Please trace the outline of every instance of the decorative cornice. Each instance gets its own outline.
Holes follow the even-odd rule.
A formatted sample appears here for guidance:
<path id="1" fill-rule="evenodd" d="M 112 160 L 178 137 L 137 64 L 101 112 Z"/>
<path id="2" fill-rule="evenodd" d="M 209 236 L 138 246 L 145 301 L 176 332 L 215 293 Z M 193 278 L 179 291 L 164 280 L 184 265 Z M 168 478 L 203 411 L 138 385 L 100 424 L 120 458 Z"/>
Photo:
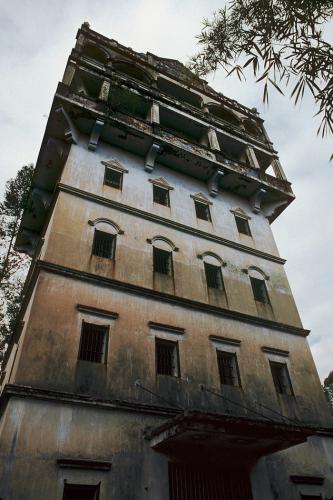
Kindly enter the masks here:
<path id="1" fill-rule="evenodd" d="M 157 177 L 159 178 L 151 179 L 153 178 L 148 179 L 149 182 L 162 188 L 169 190 L 173 190 L 175 188 L 171 186 L 164 177 Z"/>
<path id="2" fill-rule="evenodd" d="M 266 346 L 262 346 L 261 348 L 262 352 L 269 354 L 277 355 L 287 357 L 289 356 L 289 351 L 284 350 L 276 348 Z"/>
<path id="3" fill-rule="evenodd" d="M 169 303 L 190 309 L 227 318 L 229 319 L 247 323 L 274 330 L 276 330 L 295 335 L 305 337 L 309 334 L 309 330 L 267 319 L 224 308 L 182 297 L 176 296 L 138 285 L 128 283 L 67 267 L 57 264 L 40 260 L 36 262 L 35 274 L 42 270 L 71 278 L 89 282 L 98 286 L 104 286 L 122 291 L 128 293 L 146 297 L 150 299 Z M 32 280 L 33 283 L 37 277 L 36 275 Z"/>
<path id="4" fill-rule="evenodd" d="M 209 338 L 209 340 L 216 342 L 217 342 L 234 346 L 240 346 L 241 342 L 240 340 L 228 338 L 220 336 L 214 335 L 210 335 Z"/>
<path id="5" fill-rule="evenodd" d="M 143 218 L 188 234 L 212 241 L 225 246 L 230 247 L 249 254 L 274 262 L 281 264 L 285 264 L 286 260 L 279 257 L 247 246 L 201 230 L 162 217 L 116 201 L 84 191 L 74 187 L 59 183 L 58 188 L 60 191 L 113 208 L 137 217 Z"/>
<path id="6" fill-rule="evenodd" d="M 101 161 L 101 165 L 102 164 L 107 167 L 122 173 L 128 173 L 128 169 L 123 166 L 120 161 L 116 159 L 111 159 L 113 160 Z"/>
<path id="7" fill-rule="evenodd" d="M 208 205 L 213 205 L 213 203 L 201 192 L 197 192 L 199 193 L 191 194 L 190 196 L 192 199 L 198 202 Z"/>
<path id="8" fill-rule="evenodd" d="M 113 312 L 106 310 L 93 307 L 80 304 L 77 304 L 76 309 L 77 307 L 77 310 L 84 313 L 102 317 L 110 319 L 116 319 L 119 317 L 119 313 Z"/>
<path id="9" fill-rule="evenodd" d="M 164 331 L 170 333 L 181 335 L 185 333 L 185 329 L 180 327 L 170 326 L 172 325 L 167 325 L 150 321 L 149 320 L 148 325 L 149 327 L 154 330 Z"/>
<path id="10" fill-rule="evenodd" d="M 57 464 L 59 468 L 64 468 L 92 470 L 108 471 L 111 469 L 112 463 L 111 461 L 105 461 L 89 459 L 65 458 L 57 458 Z"/>

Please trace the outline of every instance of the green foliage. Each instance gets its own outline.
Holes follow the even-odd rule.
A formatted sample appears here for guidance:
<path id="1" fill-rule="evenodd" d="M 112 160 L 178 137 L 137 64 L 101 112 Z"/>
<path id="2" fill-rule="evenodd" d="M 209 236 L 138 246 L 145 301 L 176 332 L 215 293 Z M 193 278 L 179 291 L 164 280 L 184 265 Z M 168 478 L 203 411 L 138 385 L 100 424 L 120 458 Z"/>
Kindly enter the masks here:
<path id="1" fill-rule="evenodd" d="M 22 292 L 25 277 L 30 259 L 27 255 L 21 254 L 14 250 L 14 245 L 23 211 L 26 206 L 34 169 L 33 165 L 26 165 L 19 170 L 15 178 L 9 180 L 6 185 L 4 199 L 0 204 L 0 317 L 0 362 L 10 338 L 16 326 L 17 318 L 20 309 Z"/>
<path id="2" fill-rule="evenodd" d="M 324 381 L 323 389 L 333 414 L 333 371 L 331 371 Z"/>
<path id="3" fill-rule="evenodd" d="M 189 67 L 201 76 L 222 67 L 230 76 L 233 72 L 241 79 L 245 78 L 245 72 L 251 70 L 257 82 L 264 82 L 263 101 L 268 102 L 269 86 L 283 94 L 282 88 L 292 84 L 291 97 L 296 103 L 302 99 L 305 89 L 309 90 L 317 105 L 321 121 L 318 131 L 323 136 L 333 131 L 333 47 L 324 39 L 323 28 L 333 15 L 333 2 L 322 0 L 232 0 L 226 8 L 215 12 L 212 19 L 204 19 L 203 29 L 198 38 L 200 50 L 190 61 Z"/>

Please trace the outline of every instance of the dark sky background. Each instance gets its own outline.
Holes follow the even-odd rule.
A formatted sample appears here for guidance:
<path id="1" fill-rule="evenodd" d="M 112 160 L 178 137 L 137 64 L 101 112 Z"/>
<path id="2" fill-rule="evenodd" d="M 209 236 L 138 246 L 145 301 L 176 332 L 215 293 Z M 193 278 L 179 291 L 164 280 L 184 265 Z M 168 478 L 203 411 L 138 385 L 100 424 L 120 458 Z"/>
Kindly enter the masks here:
<path id="1" fill-rule="evenodd" d="M 76 31 L 84 21 L 88 21 L 93 29 L 138 51 L 145 52 L 149 51 L 161 56 L 178 59 L 185 63 L 196 50 L 195 35 L 200 32 L 202 20 L 225 3 L 214 0 L 121 0 L 74 0 L 70 2 L 63 0 L 13 0 L 0 5 L 0 65 L 1 69 L 0 88 L 0 147 L 0 193 L 4 192 L 4 182 L 24 164 L 36 161 L 53 96 L 57 83 L 62 77 L 68 55 L 75 42 Z M 289 180 L 293 183 L 296 199 L 272 225 L 281 256 L 287 259 L 286 270 L 305 327 L 312 330 L 309 340 L 318 370 L 322 380 L 333 368 L 333 346 L 332 335 L 333 313 L 332 299 L 333 271 L 333 164 L 328 161 L 333 149 L 332 137 L 323 141 L 315 135 L 320 120 L 313 118 L 316 108 L 308 95 L 300 106 L 294 107 L 291 101 L 272 91 L 269 107 L 262 106 L 262 87 L 249 79 L 246 83 L 239 83 L 235 77 L 225 78 L 221 71 L 207 79 L 214 88 L 250 107 L 256 107 L 265 121 L 266 129 L 280 155 L 281 162 Z"/>

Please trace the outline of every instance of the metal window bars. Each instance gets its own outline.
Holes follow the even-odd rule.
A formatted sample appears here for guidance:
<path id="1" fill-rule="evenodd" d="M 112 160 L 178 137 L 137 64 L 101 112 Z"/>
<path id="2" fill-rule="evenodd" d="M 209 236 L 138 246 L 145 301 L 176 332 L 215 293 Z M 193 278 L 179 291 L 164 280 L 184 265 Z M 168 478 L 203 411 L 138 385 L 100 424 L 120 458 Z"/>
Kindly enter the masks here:
<path id="1" fill-rule="evenodd" d="M 222 290 L 223 288 L 223 281 L 222 277 L 221 268 L 220 266 L 217 266 L 204 262 L 204 266 L 207 284 L 208 288 L 210 288 Z"/>
<path id="2" fill-rule="evenodd" d="M 115 244 L 116 240 L 116 236 L 99 230 L 95 230 L 93 243 L 92 254 L 96 256 L 112 259 L 114 258 Z"/>
<path id="3" fill-rule="evenodd" d="M 100 363 L 104 362 L 106 350 L 106 340 L 107 336 L 108 328 L 107 326 L 102 326 L 89 323 L 83 321 L 82 325 L 80 345 L 78 359 L 81 360 L 93 362 Z"/>
<path id="4" fill-rule="evenodd" d="M 200 219 L 208 221 L 212 221 L 211 220 L 209 205 L 205 203 L 202 203 L 198 201 L 194 200 L 196 215 L 197 218 Z"/>
<path id="5" fill-rule="evenodd" d="M 169 191 L 168 189 L 163 188 L 156 185 L 153 185 L 153 199 L 154 203 L 155 203 L 169 207 L 170 206 Z"/>
<path id="6" fill-rule="evenodd" d="M 249 224 L 247 220 L 241 217 L 237 216 L 235 216 L 235 220 L 237 228 L 239 233 L 251 236 L 251 233 Z"/>
<path id="7" fill-rule="evenodd" d="M 254 298 L 256 301 L 261 302 L 265 304 L 269 304 L 270 303 L 269 298 L 266 287 L 265 281 L 263 280 L 252 277 L 250 277 L 251 284 L 253 292 Z"/>
<path id="8" fill-rule="evenodd" d="M 238 377 L 236 365 L 236 355 L 232 353 L 229 353 L 217 350 L 217 355 L 218 365 L 221 382 L 222 384 L 236 386 L 234 385 L 238 385 Z"/>
<path id="9" fill-rule="evenodd" d="M 271 372 L 272 374 L 273 380 L 276 390 L 280 394 L 293 394 L 292 389 L 288 371 L 286 364 L 277 362 L 270 361 Z"/>
<path id="10" fill-rule="evenodd" d="M 155 272 L 167 275 L 172 275 L 172 253 L 167 251 L 153 247 L 153 264 L 154 272 Z"/>
<path id="11" fill-rule="evenodd" d="M 104 184 L 113 187 L 117 189 L 122 189 L 122 187 L 123 173 L 117 170 L 115 170 L 109 167 L 105 168 L 104 180 Z"/>
<path id="12" fill-rule="evenodd" d="M 157 374 L 176 376 L 178 376 L 178 355 L 177 342 L 174 342 L 162 339 L 155 339 L 156 353 L 156 370 Z"/>

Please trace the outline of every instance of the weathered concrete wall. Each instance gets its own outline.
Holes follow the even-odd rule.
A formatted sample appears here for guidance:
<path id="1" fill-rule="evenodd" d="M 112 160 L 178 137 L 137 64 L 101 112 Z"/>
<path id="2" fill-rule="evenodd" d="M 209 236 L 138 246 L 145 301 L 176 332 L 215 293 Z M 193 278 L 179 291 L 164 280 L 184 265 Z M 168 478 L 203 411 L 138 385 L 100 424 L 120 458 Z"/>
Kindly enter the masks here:
<path id="1" fill-rule="evenodd" d="M 169 499 L 168 490 L 167 459 L 154 452 L 143 438 L 143 432 L 148 426 L 157 425 L 164 420 L 153 416 L 67 405 L 60 403 L 19 399 L 13 398 L 8 405 L 2 419 L 2 426 L 0 450 L 0 497 L 6 500 L 62 500 L 64 482 L 84 484 L 97 484 L 101 482 L 101 498 L 111 498 L 117 500 L 165 500 Z M 111 471 L 60 469 L 55 461 L 60 458 L 67 458 L 112 461 Z"/>
<path id="2" fill-rule="evenodd" d="M 299 500 L 300 494 L 307 495 L 322 495 L 322 498 L 329 499 L 333 497 L 333 439 L 328 437 L 309 437 L 307 443 L 299 445 L 263 458 L 259 461 L 253 469 L 251 477 L 254 496 L 255 500 L 272 500 L 274 499 Z M 294 475 L 297 476 L 320 477 L 325 479 L 323 485 L 300 484 L 294 484 L 289 477 Z"/>
<path id="3" fill-rule="evenodd" d="M 147 287 L 153 289 L 152 246 L 146 240 L 155 236 L 162 236 L 172 241 L 179 251 L 173 253 L 175 295 L 208 303 L 207 289 L 203 263 L 197 256 L 208 251 L 218 255 L 227 265 L 222 269 L 228 304 L 231 309 L 258 316 L 249 277 L 244 271 L 251 266 L 259 267 L 269 278 L 266 283 L 273 311 L 273 318 L 280 322 L 297 326 L 301 326 L 300 320 L 284 269 L 282 265 L 217 243 L 164 226 L 95 202 L 82 199 L 67 193 L 60 193 L 57 203 L 55 215 L 52 219 L 41 256 L 45 260 L 73 268 Z M 92 245 L 95 227 L 87 222 L 100 218 L 106 218 L 117 224 L 124 233 L 117 236 L 115 262 L 92 255 Z"/>
<path id="4" fill-rule="evenodd" d="M 61 179 L 63 183 L 122 203 L 169 219 L 192 227 L 201 229 L 233 241 L 245 244 L 274 255 L 279 255 L 268 220 L 262 215 L 252 213 L 247 200 L 235 194 L 229 193 L 222 190 L 217 198 L 210 198 L 206 183 L 172 170 L 157 163 L 153 173 L 144 172 L 144 159 L 121 149 L 100 142 L 97 150 L 93 153 L 87 149 L 86 139 L 82 137 L 80 145 L 72 145 L 68 159 Z M 103 184 L 105 167 L 100 162 L 114 159 L 120 161 L 129 172 L 124 174 L 122 191 L 113 188 Z M 155 179 L 163 176 L 174 189 L 170 193 L 170 208 L 153 203 L 152 185 L 147 179 Z M 213 203 L 211 207 L 212 223 L 197 219 L 195 213 L 193 199 L 189 196 L 201 192 Z M 239 234 L 234 219 L 234 215 L 229 211 L 236 208 L 242 208 L 251 218 L 250 223 L 253 239 Z"/>
<path id="5" fill-rule="evenodd" d="M 304 422 L 320 422 L 324 424 L 330 421 L 326 404 L 306 339 L 261 327 L 232 320 L 135 295 L 69 278 L 41 272 L 28 326 L 22 347 L 23 355 L 16 357 L 16 367 L 11 382 L 49 389 L 87 394 L 97 397 L 126 399 L 161 404 L 158 399 L 139 390 L 134 384 L 138 378 L 142 384 L 176 404 L 186 407 L 226 410 L 226 402 L 200 390 L 200 384 L 219 389 L 220 385 L 216 355 L 216 347 L 226 351 L 231 347 L 211 341 L 208 336 L 215 335 L 242 341 L 234 350 L 237 354 L 242 387 L 224 387 L 224 393 L 236 401 L 261 411 L 256 405 L 257 401 Z M 82 320 L 99 324 L 110 325 L 107 364 L 91 363 L 77 360 L 80 339 Z M 155 336 L 179 341 L 179 350 L 181 377 L 155 376 Z M 277 358 L 261 351 L 262 345 L 290 351 L 287 361 L 295 397 L 276 395 L 268 360 Z M 119 313 L 118 320 L 106 319 L 75 310 L 78 303 Z M 149 329 L 149 321 L 185 328 L 185 334 L 179 335 Z M 251 413 L 231 405 L 229 409 L 233 414 L 236 410 L 253 418 Z"/>
<path id="6" fill-rule="evenodd" d="M 117 500 L 168 500 L 168 458 L 153 451 L 143 436 L 144 431 L 165 421 L 163 417 L 114 410 L 66 404 L 58 402 L 11 398 L 4 412 L 0 429 L 0 497 L 7 500 L 62 500 L 64 481 L 76 484 L 100 484 L 100 498 L 111 498 Z M 298 500 L 301 494 L 324 494 L 323 498 L 330 498 L 333 493 L 332 475 L 328 453 L 332 456 L 333 440 L 328 438 L 312 438 L 309 443 L 261 459 L 252 470 L 251 478 L 254 500 Z M 113 462 L 110 471 L 65 469 L 59 467 L 56 460 L 66 458 Z M 290 480 L 290 474 L 325 477 L 324 486 L 295 485 Z M 206 457 L 198 455 L 197 462 L 204 461 Z"/>

